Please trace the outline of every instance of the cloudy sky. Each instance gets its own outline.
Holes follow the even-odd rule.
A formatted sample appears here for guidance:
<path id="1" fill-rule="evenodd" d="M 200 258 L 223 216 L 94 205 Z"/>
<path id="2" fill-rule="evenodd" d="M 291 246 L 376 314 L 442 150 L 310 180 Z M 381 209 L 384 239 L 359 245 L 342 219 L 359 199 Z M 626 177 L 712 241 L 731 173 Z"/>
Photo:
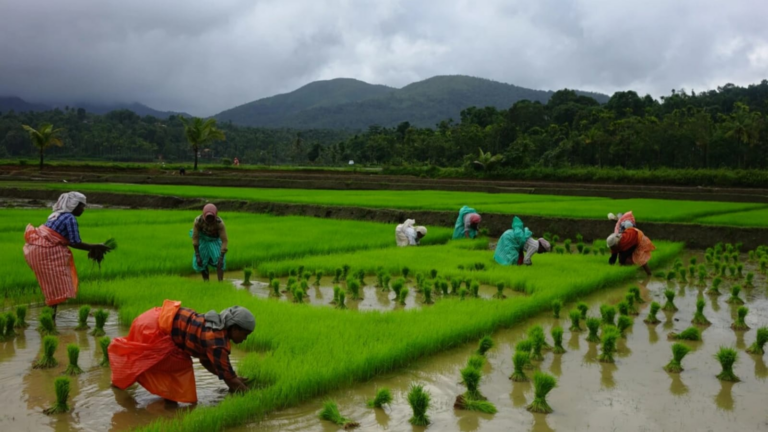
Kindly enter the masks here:
<path id="1" fill-rule="evenodd" d="M 537 89 L 575 88 L 610 93 L 628 88 L 659 97 L 674 88 L 705 90 L 730 82 L 744 86 L 768 77 L 768 0 L 300 0 L 0 0 L 0 95 L 16 95 L 34 102 L 141 102 L 155 108 L 207 115 L 256 99 L 293 90 L 313 80 L 346 77 L 397 87 L 440 74 L 467 74 Z"/>

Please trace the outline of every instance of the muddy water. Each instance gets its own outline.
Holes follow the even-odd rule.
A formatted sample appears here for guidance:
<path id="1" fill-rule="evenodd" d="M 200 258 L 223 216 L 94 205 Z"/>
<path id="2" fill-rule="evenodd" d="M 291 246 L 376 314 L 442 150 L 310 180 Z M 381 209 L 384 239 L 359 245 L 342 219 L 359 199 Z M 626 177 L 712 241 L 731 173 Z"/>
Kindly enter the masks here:
<path id="1" fill-rule="evenodd" d="M 419 362 L 411 367 L 326 396 L 337 401 L 342 415 L 361 423 L 361 430 L 387 430 L 404 431 L 423 430 L 407 423 L 412 413 L 405 397 L 411 382 L 423 383 L 431 393 L 432 401 L 428 413 L 432 422 L 428 429 L 438 431 L 505 431 L 512 430 L 553 431 L 667 431 L 688 430 L 719 431 L 732 430 L 749 431 L 768 430 L 765 402 L 768 398 L 768 369 L 764 358 L 747 354 L 743 350 L 754 341 L 756 328 L 768 324 L 768 302 L 765 295 L 766 280 L 758 275 L 756 288 L 741 293 L 751 311 L 746 320 L 751 330 L 738 333 L 730 329 L 737 308 L 725 303 L 726 294 L 714 299 L 706 295 L 705 315 L 714 324 L 703 330 L 703 342 L 688 343 L 693 349 L 683 361 L 685 372 L 670 375 L 661 368 L 671 359 L 671 342 L 667 340 L 667 332 L 683 330 L 689 326 L 701 288 L 695 285 L 682 285 L 655 280 L 638 282 L 646 299 L 626 340 L 620 341 L 615 365 L 596 362 L 599 346 L 585 342 L 586 332 L 576 333 L 565 330 L 564 345 L 568 352 L 561 355 L 547 354 L 537 368 L 558 377 L 558 386 L 546 398 L 555 411 L 550 415 L 530 414 L 525 408 L 533 399 L 532 383 L 515 383 L 507 379 L 513 369 L 511 360 L 514 344 L 524 337 L 525 330 L 532 324 L 542 324 L 547 332 L 554 324 L 569 328 L 569 320 L 542 315 L 515 328 L 498 332 L 494 337 L 498 346 L 489 352 L 481 388 L 482 394 L 498 408 L 498 414 L 490 415 L 453 409 L 454 398 L 466 389 L 459 384 L 460 371 L 476 346 L 470 345 Z M 240 429 L 272 431 L 334 431 L 339 428 L 316 418 L 325 397 L 271 415 L 264 421 Z M 735 373 L 742 381 L 734 384 L 721 382 L 715 377 L 721 367 L 712 356 L 720 346 L 735 346 L 740 351 Z M 669 287 L 676 290 L 677 313 L 659 312 L 660 324 L 651 327 L 643 322 L 651 299 L 663 303 L 663 291 Z M 600 304 L 619 302 L 627 290 L 623 287 L 594 295 L 586 299 L 591 308 L 590 315 L 597 316 Z M 384 411 L 366 408 L 365 403 L 381 387 L 390 387 L 395 400 Z"/>
<path id="2" fill-rule="evenodd" d="M 147 424 L 161 417 L 170 417 L 190 405 L 167 406 L 164 401 L 136 385 L 124 391 L 110 387 L 110 369 L 98 366 L 102 355 L 96 339 L 85 331 L 74 331 L 77 321 L 77 306 L 61 306 L 57 314 L 57 325 L 59 332 L 59 345 L 55 356 L 59 363 L 56 368 L 45 370 L 32 369 L 32 363 L 39 357 L 41 349 L 41 337 L 35 329 L 39 309 L 31 309 L 27 320 L 31 326 L 25 330 L 16 330 L 19 334 L 11 340 L 0 342 L 0 387 L 7 390 L 0 393 L 0 431 L 86 430 L 90 431 L 121 430 Z M 67 365 L 66 345 L 70 343 L 77 343 L 81 348 L 78 364 L 86 373 L 71 378 L 71 390 L 69 402 L 72 409 L 69 413 L 47 416 L 42 411 L 52 405 L 55 400 L 53 380 L 62 374 Z M 195 372 L 199 404 L 206 405 L 218 403 L 226 394 L 226 386 L 195 361 Z M 117 325 L 116 314 L 113 310 L 105 326 L 106 334 L 113 338 L 127 334 L 128 329 Z M 236 363 L 241 353 L 234 349 L 232 359 Z M 94 322 L 91 316 L 88 323 L 93 328 Z"/>

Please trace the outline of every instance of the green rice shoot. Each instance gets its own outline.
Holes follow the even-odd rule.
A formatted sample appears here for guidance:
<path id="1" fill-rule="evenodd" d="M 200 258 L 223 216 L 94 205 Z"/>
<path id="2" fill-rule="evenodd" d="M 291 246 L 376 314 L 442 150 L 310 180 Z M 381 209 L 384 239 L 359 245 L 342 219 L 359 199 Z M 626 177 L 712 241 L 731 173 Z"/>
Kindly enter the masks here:
<path id="1" fill-rule="evenodd" d="M 598 361 L 606 363 L 614 363 L 614 359 L 613 355 L 615 354 L 617 341 L 620 336 L 619 330 L 615 326 L 607 325 L 603 327 L 601 338 L 601 352 L 598 357 Z"/>
<path id="2" fill-rule="evenodd" d="M 480 339 L 476 353 L 479 355 L 484 356 L 494 345 L 493 339 L 488 335 L 487 335 Z"/>
<path id="3" fill-rule="evenodd" d="M 552 328 L 551 333 L 554 342 L 553 347 L 553 354 L 561 354 L 566 352 L 562 344 L 563 340 L 563 335 L 564 331 L 563 331 L 562 327 L 557 326 Z"/>
<path id="4" fill-rule="evenodd" d="M 674 303 L 675 293 L 673 290 L 668 289 L 664 291 L 664 295 L 666 298 L 666 302 L 663 307 L 662 309 L 666 311 L 677 311 L 678 309 L 675 305 Z"/>
<path id="5" fill-rule="evenodd" d="M 756 332 L 756 340 L 746 351 L 751 354 L 761 355 L 761 356 L 765 353 L 764 348 L 766 343 L 768 343 L 768 327 L 759 327 Z"/>
<path id="6" fill-rule="evenodd" d="M 367 402 L 367 406 L 371 408 L 382 408 L 386 405 L 391 403 L 393 399 L 391 392 L 389 388 L 384 387 L 377 390 L 375 397 Z"/>
<path id="7" fill-rule="evenodd" d="M 530 412 L 546 414 L 553 412 L 553 409 L 547 404 L 546 397 L 551 390 L 555 388 L 557 384 L 557 380 L 551 375 L 541 372 L 536 372 L 533 377 L 534 395 L 534 399 L 527 409 Z"/>
<path id="8" fill-rule="evenodd" d="M 80 347 L 76 344 L 67 344 L 67 352 L 69 363 L 64 373 L 71 376 L 82 374 L 83 370 L 79 367 L 78 362 L 80 351 Z"/>
<path id="9" fill-rule="evenodd" d="M 341 415 L 338 409 L 336 402 L 329 400 L 323 403 L 324 404 L 322 409 L 319 414 L 320 419 L 332 422 L 333 423 L 346 429 L 350 429 L 359 426 L 359 424 L 350 421 L 346 418 Z"/>
<path id="10" fill-rule="evenodd" d="M 516 351 L 513 355 L 512 359 L 514 369 L 510 379 L 515 382 L 527 382 L 528 378 L 525 373 L 524 370 L 529 363 L 530 363 L 529 352 L 520 351 Z"/>
<path id="11" fill-rule="evenodd" d="M 684 370 L 681 363 L 683 358 L 692 350 L 689 347 L 680 343 L 676 343 L 671 346 L 673 356 L 671 360 L 663 369 L 669 373 L 679 373 Z"/>
<path id="12" fill-rule="evenodd" d="M 694 327 L 690 327 L 679 333 L 672 332 L 668 334 L 668 338 L 672 340 L 701 341 L 701 332 L 698 328 Z"/>
<path id="13" fill-rule="evenodd" d="M 720 347 L 719 351 L 715 355 L 715 357 L 721 365 L 722 369 L 721 373 L 717 375 L 717 378 L 723 381 L 732 382 L 737 382 L 741 380 L 734 374 L 733 367 L 738 359 L 738 352 L 734 349 L 724 347 Z"/>
<path id="14" fill-rule="evenodd" d="M 52 368 L 58 365 L 58 361 L 53 357 L 58 346 L 59 341 L 56 336 L 48 335 L 43 337 L 43 353 L 40 359 L 35 362 L 33 366 L 36 369 L 47 369 Z"/>
<path id="15" fill-rule="evenodd" d="M 708 326 L 712 324 L 705 316 L 703 310 L 707 303 L 702 299 L 698 299 L 696 305 L 696 311 L 692 320 L 693 324 L 701 326 Z"/>
<path id="16" fill-rule="evenodd" d="M 660 323 L 660 321 L 657 316 L 657 314 L 661 307 L 660 304 L 654 301 L 650 305 L 649 313 L 644 321 L 645 323 L 653 325 Z"/>
<path id="17" fill-rule="evenodd" d="M 569 312 L 569 316 L 571 320 L 571 325 L 569 329 L 572 332 L 581 332 L 582 330 L 580 326 L 581 314 L 577 309 L 574 309 Z"/>
<path id="18" fill-rule="evenodd" d="M 18 329 L 25 329 L 30 325 L 26 321 L 26 317 L 28 310 L 27 305 L 16 305 L 16 322 L 15 327 Z"/>
<path id="19" fill-rule="evenodd" d="M 66 377 L 57 377 L 54 381 L 54 385 L 56 397 L 56 403 L 50 408 L 43 410 L 45 414 L 49 415 L 65 413 L 71 410 L 68 404 L 68 400 L 70 391 L 70 379 Z"/>
<path id="20" fill-rule="evenodd" d="M 94 312 L 95 326 L 93 330 L 90 334 L 97 337 L 105 336 L 104 326 L 109 316 L 109 312 L 103 309 L 100 309 Z"/>
<path id="21" fill-rule="evenodd" d="M 747 313 L 748 315 L 749 309 L 744 306 L 740 306 L 737 310 L 737 316 L 735 322 L 730 327 L 734 330 L 741 331 L 745 331 L 751 328 L 746 324 L 745 320 Z"/>
<path id="22" fill-rule="evenodd" d="M 75 330 L 86 330 L 90 328 L 87 323 L 88 318 L 90 314 L 91 308 L 89 305 L 84 305 L 79 308 L 78 313 L 78 324 L 75 328 Z"/>
<path id="23" fill-rule="evenodd" d="M 106 367 L 110 367 L 108 348 L 112 340 L 107 336 L 99 338 L 98 342 L 102 352 L 102 359 L 99 366 Z"/>
<path id="24" fill-rule="evenodd" d="M 408 394 L 407 399 L 413 411 L 413 415 L 409 420 L 410 423 L 415 426 L 427 426 L 430 422 L 427 412 L 431 401 L 431 396 L 429 392 L 425 390 L 423 386 L 421 385 L 412 384 Z"/>
<path id="25" fill-rule="evenodd" d="M 589 332 L 586 340 L 591 343 L 599 343 L 601 339 L 598 334 L 599 328 L 600 330 L 601 320 L 594 317 L 589 317 L 586 321 L 586 325 Z"/>

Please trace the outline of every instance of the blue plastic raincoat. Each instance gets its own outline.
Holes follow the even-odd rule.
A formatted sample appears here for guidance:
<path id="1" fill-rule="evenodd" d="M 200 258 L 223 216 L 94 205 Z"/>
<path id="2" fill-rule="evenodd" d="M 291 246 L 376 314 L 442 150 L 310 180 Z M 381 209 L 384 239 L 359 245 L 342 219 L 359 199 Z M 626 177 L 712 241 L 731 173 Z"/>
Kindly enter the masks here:
<path id="1" fill-rule="evenodd" d="M 511 229 L 505 231 L 499 239 L 494 256 L 495 261 L 502 265 L 517 265 L 519 260 L 520 255 L 526 242 L 533 234 L 523 223 L 519 217 L 515 216 L 513 220 Z"/>
<path id="2" fill-rule="evenodd" d="M 456 221 L 453 235 L 453 239 L 460 239 L 465 238 L 464 219 L 466 215 L 478 212 L 476 210 L 467 206 L 464 206 L 460 209 L 458 217 Z M 474 239 L 477 234 L 477 229 L 470 229 L 469 237 Z"/>

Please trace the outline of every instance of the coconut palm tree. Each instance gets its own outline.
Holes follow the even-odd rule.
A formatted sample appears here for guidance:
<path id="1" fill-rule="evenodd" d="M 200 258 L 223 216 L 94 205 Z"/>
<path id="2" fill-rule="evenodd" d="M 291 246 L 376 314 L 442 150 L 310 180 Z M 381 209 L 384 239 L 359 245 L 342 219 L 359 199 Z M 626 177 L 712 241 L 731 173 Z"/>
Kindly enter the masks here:
<path id="1" fill-rule="evenodd" d="M 63 144 L 60 135 L 63 129 L 54 129 L 51 123 L 43 123 L 37 130 L 27 125 L 23 125 L 24 130 L 28 132 L 33 145 L 39 149 L 40 159 L 39 169 L 42 171 L 44 162 L 44 150 L 52 145 L 61 147 Z"/>
<path id="2" fill-rule="evenodd" d="M 196 117 L 188 120 L 180 116 L 180 119 L 184 125 L 186 138 L 192 147 L 194 152 L 194 170 L 197 170 L 198 164 L 198 152 L 200 147 L 208 144 L 214 141 L 222 141 L 226 139 L 224 132 L 216 128 L 216 120 L 212 118 L 206 120 Z"/>
<path id="3" fill-rule="evenodd" d="M 489 170 L 498 163 L 503 162 L 504 158 L 501 154 L 493 155 L 489 152 L 484 152 L 480 147 L 479 151 L 479 155 L 478 159 L 473 162 L 475 166 L 484 170 Z"/>

